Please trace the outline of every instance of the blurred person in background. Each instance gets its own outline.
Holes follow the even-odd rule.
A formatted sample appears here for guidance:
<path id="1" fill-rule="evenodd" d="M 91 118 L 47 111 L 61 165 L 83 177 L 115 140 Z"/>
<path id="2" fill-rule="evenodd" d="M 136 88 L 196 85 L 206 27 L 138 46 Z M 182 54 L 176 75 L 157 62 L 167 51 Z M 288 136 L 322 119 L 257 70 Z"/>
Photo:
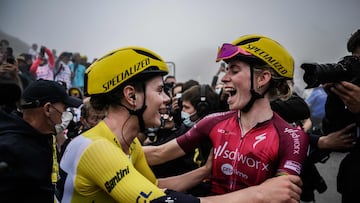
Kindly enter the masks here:
<path id="1" fill-rule="evenodd" d="M 84 87 L 84 77 L 86 68 L 85 66 L 81 64 L 81 57 L 80 53 L 73 53 L 72 58 L 72 62 L 69 66 L 71 70 L 72 74 L 71 76 L 72 80 L 72 87 L 76 87 L 79 88 L 83 93 Z"/>
<path id="2" fill-rule="evenodd" d="M 19 101 L 20 101 L 21 93 L 23 88 L 21 79 L 19 76 L 16 63 L 14 64 L 8 63 L 5 61 L 1 61 L 0 64 L 0 93 L 1 97 L 0 102 L 1 108 L 4 112 L 9 113 L 16 111 L 20 104 Z"/>
<path id="3" fill-rule="evenodd" d="M 52 54 L 51 50 L 44 46 L 42 46 L 38 55 L 38 56 L 31 66 L 30 68 L 30 72 L 35 75 L 36 79 L 53 80 L 54 80 L 54 75 L 53 70 L 55 63 L 54 58 Z M 45 55 L 47 55 L 47 59 L 46 57 Z"/>
<path id="4" fill-rule="evenodd" d="M 30 73 L 30 67 L 26 62 L 26 58 L 22 55 L 21 55 L 17 57 L 16 60 L 18 64 L 18 71 L 22 81 L 23 86 L 24 90 L 31 82 L 35 81 L 34 75 Z"/>
<path id="5" fill-rule="evenodd" d="M 53 68 L 54 76 L 54 81 L 64 81 L 68 90 L 71 86 L 71 70 L 69 66 L 69 64 L 71 57 L 71 53 L 66 52 L 62 52 L 59 57 L 57 61 L 56 59 L 54 70 Z"/>
<path id="6" fill-rule="evenodd" d="M 32 58 L 32 61 L 35 61 L 39 54 L 38 49 L 38 45 L 35 43 L 34 42 L 28 51 L 28 54 L 30 54 Z"/>

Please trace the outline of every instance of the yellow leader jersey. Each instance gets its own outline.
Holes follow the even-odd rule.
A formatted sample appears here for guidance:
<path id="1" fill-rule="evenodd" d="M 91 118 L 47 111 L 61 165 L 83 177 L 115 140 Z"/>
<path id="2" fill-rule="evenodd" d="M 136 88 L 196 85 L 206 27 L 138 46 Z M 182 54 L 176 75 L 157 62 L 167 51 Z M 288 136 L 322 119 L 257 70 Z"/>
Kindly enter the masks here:
<path id="1" fill-rule="evenodd" d="M 60 162 L 60 166 L 67 174 L 64 186 L 64 194 L 61 202 L 66 203 L 104 203 L 116 202 L 133 203 L 147 203 L 154 199 L 166 195 L 163 191 L 157 187 L 157 180 L 147 163 L 142 148 L 141 144 L 137 138 L 131 143 L 130 150 L 130 156 L 125 154 L 122 150 L 113 133 L 107 126 L 103 120 L 98 125 L 72 140 L 68 146 Z"/>

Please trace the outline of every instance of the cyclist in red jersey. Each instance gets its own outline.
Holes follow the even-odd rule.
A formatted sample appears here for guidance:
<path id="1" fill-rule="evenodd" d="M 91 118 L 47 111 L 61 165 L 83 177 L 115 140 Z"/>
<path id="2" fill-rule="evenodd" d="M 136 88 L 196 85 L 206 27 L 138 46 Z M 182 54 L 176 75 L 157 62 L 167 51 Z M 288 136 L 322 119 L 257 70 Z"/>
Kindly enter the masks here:
<path id="1" fill-rule="evenodd" d="M 154 147 L 145 147 L 145 152 L 150 165 L 159 164 L 183 155 L 197 147 L 205 139 L 210 137 L 214 149 L 212 171 L 212 194 L 222 194 L 260 184 L 270 177 L 289 174 L 300 175 L 303 164 L 307 156 L 308 146 L 308 136 L 301 130 L 293 127 L 271 110 L 270 101 L 276 98 L 288 99 L 292 92 L 287 82 L 293 78 L 294 61 L 290 54 L 277 42 L 267 37 L 259 35 L 247 35 L 241 37 L 230 44 L 223 44 L 218 53 L 216 62 L 223 61 L 227 63 L 226 72 L 221 80 L 224 84 L 224 90 L 229 94 L 228 102 L 230 111 L 221 113 L 211 114 L 200 121 L 184 135 L 163 145 Z"/>

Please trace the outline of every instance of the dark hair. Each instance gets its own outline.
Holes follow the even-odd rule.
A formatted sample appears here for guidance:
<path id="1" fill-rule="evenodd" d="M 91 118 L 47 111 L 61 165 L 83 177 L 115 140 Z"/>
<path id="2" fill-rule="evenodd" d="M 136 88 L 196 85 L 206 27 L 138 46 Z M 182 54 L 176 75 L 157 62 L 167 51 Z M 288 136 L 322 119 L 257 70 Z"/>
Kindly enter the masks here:
<path id="1" fill-rule="evenodd" d="M 200 86 L 202 85 L 196 85 L 189 88 L 185 91 L 184 91 L 182 95 L 182 99 L 190 102 L 195 108 L 198 112 L 200 117 L 204 117 L 208 114 L 215 112 L 219 110 L 219 103 L 220 105 L 219 97 L 210 85 L 203 85 L 203 87 Z M 207 103 L 206 104 L 206 108 L 202 109 L 200 113 L 197 105 L 201 102 Z M 201 88 L 205 88 L 205 93 L 206 101 L 201 101 Z"/>
<path id="2" fill-rule="evenodd" d="M 347 50 L 352 53 L 353 52 L 354 52 L 356 48 L 360 46 L 360 29 L 357 30 L 357 31 L 352 34 L 347 43 Z"/>
<path id="3" fill-rule="evenodd" d="M 182 90 L 183 83 L 182 82 L 179 82 L 175 83 L 175 84 L 171 91 L 172 91 L 172 95 L 175 96 L 174 93 L 174 89 L 177 87 L 181 87 L 181 92 Z"/>
<path id="4" fill-rule="evenodd" d="M 169 75 L 165 77 L 165 80 L 173 78 L 174 80 L 175 78 L 175 76 L 171 75 Z"/>
<path id="5" fill-rule="evenodd" d="M 192 87 L 193 86 L 201 84 L 197 81 L 195 80 L 191 79 L 183 83 L 182 89 L 182 93 L 183 92 Z"/>

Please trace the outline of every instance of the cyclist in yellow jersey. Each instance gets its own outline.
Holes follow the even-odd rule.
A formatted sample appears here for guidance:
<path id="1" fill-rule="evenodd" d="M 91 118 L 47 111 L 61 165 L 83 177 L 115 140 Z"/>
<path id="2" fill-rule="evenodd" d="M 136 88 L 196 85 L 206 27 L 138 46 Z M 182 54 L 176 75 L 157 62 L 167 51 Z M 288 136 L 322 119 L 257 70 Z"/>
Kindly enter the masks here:
<path id="1" fill-rule="evenodd" d="M 200 198 L 178 192 L 192 187 L 210 174 L 211 163 L 185 175 L 157 180 L 147 164 L 142 147 L 136 135 L 151 127 L 158 127 L 162 124 L 160 111 L 164 109 L 170 98 L 164 92 L 163 76 L 169 72 L 166 64 L 160 56 L 150 50 L 140 47 L 126 47 L 109 53 L 92 64 L 85 73 L 85 84 L 84 91 L 86 96 L 91 96 L 91 103 L 95 109 L 107 109 L 106 118 L 91 129 L 72 140 L 66 149 L 60 163 L 61 170 L 66 174 L 62 177 L 63 186 L 59 185 L 61 195 L 58 197 L 63 202 L 82 203 L 86 202 L 93 203 L 101 202 L 152 203 L 171 202 L 175 203 L 210 202 L 297 202 L 293 199 L 299 199 L 300 187 L 301 183 L 300 179 L 294 176 L 281 177 L 267 181 L 259 186 L 256 186 L 224 195 L 204 197 Z"/>

